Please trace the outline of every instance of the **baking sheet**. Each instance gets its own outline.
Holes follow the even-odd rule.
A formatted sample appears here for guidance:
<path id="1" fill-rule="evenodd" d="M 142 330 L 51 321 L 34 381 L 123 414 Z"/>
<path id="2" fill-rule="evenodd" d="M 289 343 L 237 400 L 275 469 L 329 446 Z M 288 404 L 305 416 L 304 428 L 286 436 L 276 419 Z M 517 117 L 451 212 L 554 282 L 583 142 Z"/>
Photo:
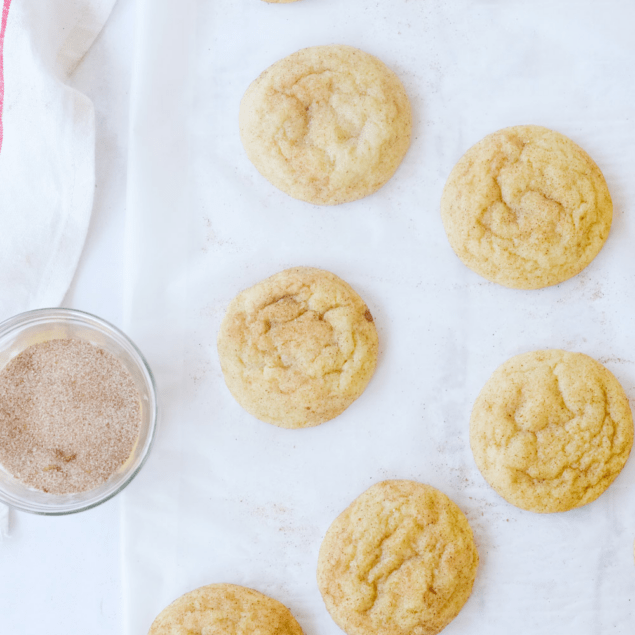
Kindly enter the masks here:
<path id="1" fill-rule="evenodd" d="M 162 412 L 158 437 L 146 467 L 124 494 L 124 591 L 127 634 L 145 633 L 156 614 L 180 594 L 213 581 L 253 586 L 288 605 L 308 635 L 335 635 L 340 632 L 324 608 L 314 577 L 321 538 L 336 515 L 371 484 L 389 478 L 410 478 L 431 484 L 450 496 L 468 516 L 482 560 L 471 599 L 444 633 L 602 634 L 634 632 L 635 459 L 631 459 L 610 490 L 590 506 L 563 514 L 539 515 L 513 508 L 491 490 L 474 465 L 467 438 L 471 405 L 493 369 L 514 354 L 549 346 L 584 352 L 603 362 L 617 376 L 635 406 L 635 264 L 632 245 L 635 237 L 635 89 L 633 84 L 635 4 L 627 0 L 600 3 L 442 0 L 310 0 L 275 6 L 256 0 L 185 0 L 175 3 L 140 0 L 132 98 L 127 257 L 127 331 L 144 351 L 158 379 Z M 439 216 L 439 198 L 450 169 L 468 147 L 495 129 L 521 123 L 541 124 L 566 134 L 588 151 L 606 175 L 616 211 L 607 245 L 587 270 L 564 284 L 538 291 L 514 291 L 489 283 L 464 267 L 449 248 Z M 269 185 L 248 162 L 239 140 L 237 117 L 240 98 L 251 81 L 270 64 L 304 46 L 347 43 L 380 57 L 403 80 L 414 110 L 412 147 L 393 179 L 375 195 L 344 206 L 324 208 L 293 200 Z M 319 266 L 338 274 L 358 291 L 374 314 L 381 344 L 377 371 L 363 396 L 338 418 L 315 428 L 291 432 L 262 423 L 241 410 L 224 385 L 214 344 L 225 307 L 237 292 L 280 270 L 297 265 Z"/>

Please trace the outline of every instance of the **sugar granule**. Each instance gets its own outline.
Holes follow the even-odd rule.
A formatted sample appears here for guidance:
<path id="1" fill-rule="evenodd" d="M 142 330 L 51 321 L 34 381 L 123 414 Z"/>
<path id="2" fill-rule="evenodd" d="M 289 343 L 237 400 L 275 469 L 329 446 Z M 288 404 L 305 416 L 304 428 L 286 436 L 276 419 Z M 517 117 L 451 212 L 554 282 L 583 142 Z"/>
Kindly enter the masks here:
<path id="1" fill-rule="evenodd" d="M 129 457 L 140 432 L 141 417 L 139 392 L 130 373 L 116 357 L 103 349 L 78 339 L 56 339 L 32 345 L 13 358 L 0 372 L 0 464 L 18 480 L 41 491 L 57 494 L 75 493 L 90 490 L 105 482 Z"/>

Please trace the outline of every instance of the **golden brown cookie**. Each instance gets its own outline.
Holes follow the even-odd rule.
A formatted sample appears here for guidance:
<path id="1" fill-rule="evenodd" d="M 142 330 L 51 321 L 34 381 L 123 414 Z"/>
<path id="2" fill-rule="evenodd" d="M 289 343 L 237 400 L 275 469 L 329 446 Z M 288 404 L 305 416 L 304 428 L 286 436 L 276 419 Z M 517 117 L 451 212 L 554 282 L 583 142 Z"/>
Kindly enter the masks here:
<path id="1" fill-rule="evenodd" d="M 633 420 L 627 397 L 617 380 L 604 366 L 586 355 L 558 350 L 540 350 L 513 357 L 498 368 L 484 386 L 473 407 L 470 428 L 470 441 L 476 464 L 488 483 L 511 504 L 526 510 L 543 513 L 565 511 L 591 503 L 606 490 L 625 465 L 633 443 Z"/>
<path id="2" fill-rule="evenodd" d="M 408 480 L 394 480 L 377 483 L 359 497 L 330 525 L 320 549 L 317 575 L 318 585 L 327 608 L 335 622 L 349 635 L 435 635 L 454 619 L 470 596 L 479 560 L 471 529 L 464 514 L 447 496 L 430 486 Z"/>
<path id="3" fill-rule="evenodd" d="M 355 291 L 345 282 L 333 274 L 319 269 L 300 267 L 281 272 L 240 293 L 229 305 L 218 335 L 218 350 L 223 374 L 229 390 L 243 408 L 263 421 L 287 428 L 300 428 L 318 425 L 339 415 L 362 394 L 375 369 L 378 349 L 377 335 L 371 312 Z"/>
<path id="4" fill-rule="evenodd" d="M 469 149 L 453 169 L 444 188 L 441 204 L 442 220 L 452 248 L 467 267 L 489 280 L 511 288 L 536 289 L 560 283 L 579 273 L 596 257 L 607 239 L 612 221 L 612 203 L 608 188 L 600 169 L 582 149 L 562 134 L 537 126 L 514 126 L 491 134 Z"/>
<path id="5" fill-rule="evenodd" d="M 303 49 L 279 61 L 262 73 L 250 86 L 243 97 L 240 108 L 240 134 L 247 155 L 259 172 L 274 185 L 292 197 L 315 204 L 334 205 L 359 199 L 373 193 L 389 180 L 401 162 L 409 146 L 411 130 L 411 113 L 409 100 L 398 77 L 375 57 L 350 46 L 330 45 Z"/>
<path id="6" fill-rule="evenodd" d="M 194 590 L 180 597 L 162 611 L 155 620 L 150 628 L 148 635 L 210 635 L 214 634 L 231 635 L 303 635 L 303 631 L 289 610 L 279 602 L 254 590 L 245 587 L 228 584 L 212 584 Z"/>

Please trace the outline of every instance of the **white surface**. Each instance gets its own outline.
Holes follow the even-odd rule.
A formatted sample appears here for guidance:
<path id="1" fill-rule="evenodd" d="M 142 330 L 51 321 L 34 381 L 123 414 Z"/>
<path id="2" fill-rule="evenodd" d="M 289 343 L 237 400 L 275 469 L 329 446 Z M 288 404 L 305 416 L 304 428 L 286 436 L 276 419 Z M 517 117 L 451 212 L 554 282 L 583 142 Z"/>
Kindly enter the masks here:
<path id="1" fill-rule="evenodd" d="M 0 539 L 8 537 L 9 533 L 10 519 L 10 512 L 8 507 L 4 505 L 0 505 Z"/>
<path id="2" fill-rule="evenodd" d="M 120 499 L 116 498 L 93 510 L 68 517 L 50 518 L 12 512 L 10 537 L 0 541 L 0 633 L 9 635 L 33 635 L 40 632 L 49 635 L 116 635 L 122 632 L 119 513 Z M 97 314 L 118 326 L 122 324 L 123 239 L 125 224 L 125 180 L 128 128 L 128 109 L 130 70 L 134 40 L 134 0 L 119 0 L 104 30 L 71 79 L 71 85 L 90 99 L 95 107 L 96 141 L 96 186 L 94 208 L 84 250 L 70 290 L 62 304 Z"/>
<path id="3" fill-rule="evenodd" d="M 151 187 L 134 187 L 135 203 L 152 205 L 134 223 L 128 254 L 150 256 L 144 264 L 135 256 L 127 270 L 129 309 L 140 344 L 159 374 L 164 408 L 160 443 L 143 473 L 129 488 L 126 514 L 127 632 L 144 635 L 155 612 L 181 592 L 220 578 L 250 584 L 289 603 L 310 635 L 339 634 L 321 607 L 314 588 L 314 564 L 319 542 L 331 519 L 372 481 L 410 475 L 442 488 L 470 515 L 483 562 L 473 597 L 446 634 L 516 632 L 525 635 L 633 633 L 635 505 L 625 490 L 635 483 L 634 458 L 609 492 L 586 509 L 552 517 L 535 517 L 506 505 L 483 484 L 466 445 L 466 425 L 472 401 L 493 368 L 512 354 L 541 346 L 563 346 L 598 356 L 617 375 L 634 403 L 635 392 L 632 241 L 635 236 L 634 122 L 622 114 L 632 100 L 631 0 L 596 5 L 533 3 L 535 11 L 519 2 L 388 2 L 384 0 L 355 14 L 356 0 L 350 0 L 341 27 L 328 31 L 320 15 L 331 17 L 342 2 L 311 0 L 280 6 L 241 0 L 210 29 L 207 13 L 186 0 L 171 7 L 154 1 L 143 36 L 151 45 L 137 60 L 136 78 L 148 78 L 136 92 L 134 155 L 138 159 L 132 175 Z M 265 183 L 242 156 L 232 116 L 224 123 L 226 142 L 215 151 L 206 122 L 223 86 L 229 86 L 234 108 L 244 87 L 271 62 L 304 45 L 337 40 L 375 52 L 401 76 L 415 106 L 417 140 L 388 189 L 358 203 L 326 211 L 290 201 Z M 245 416 L 223 390 L 213 340 L 225 304 L 236 291 L 278 269 L 301 261 L 333 269 L 358 288 L 377 318 L 382 344 L 381 363 L 368 391 L 345 415 L 306 435 L 333 440 L 327 453 L 318 444 L 307 464 L 317 483 L 306 488 L 306 504 L 318 510 L 304 519 L 273 478 L 303 474 L 293 453 L 306 433 L 275 430 Z M 528 294 L 497 289 L 463 268 L 450 252 L 438 216 L 438 200 L 446 175 L 468 145 L 502 125 L 529 121 L 550 125 L 571 136 L 592 154 L 607 176 L 616 207 L 614 226 L 605 250 L 584 274 L 556 288 Z M 22 635 L 116 634 L 122 632 L 119 522 L 119 497 L 94 510 L 62 519 L 13 514 L 12 537 L 0 543 L 0 632 Z M 77 275 L 63 304 L 96 313 L 122 327 L 123 242 L 125 207 L 129 65 L 133 56 L 133 0 L 120 0 L 106 28 L 78 70 L 74 85 L 95 103 L 97 140 L 95 209 Z M 232 46 L 250 50 L 250 64 L 233 80 L 227 58 L 205 41 L 231 25 Z M 192 294 L 197 283 L 203 290 L 198 308 L 186 318 L 195 336 L 186 359 L 170 355 L 184 338 L 179 294 Z M 266 478 L 249 481 L 248 498 L 230 500 L 232 470 L 260 465 Z M 240 544 L 213 543 L 223 507 L 230 510 Z M 165 452 L 180 429 L 208 443 L 193 453 Z M 277 15 L 269 32 L 238 29 L 238 11 L 254 11 L 254 21 Z M 226 181 L 240 191 L 241 208 L 224 206 L 214 192 Z M 201 173 L 187 175 L 185 139 L 193 139 Z M 227 447 L 236 466 L 225 474 L 209 458 Z M 271 239 L 271 229 L 287 223 L 297 232 L 297 242 Z M 227 223 L 245 224 L 248 206 L 258 213 L 251 233 L 229 231 Z M 206 479 L 190 490 L 188 471 L 195 460 Z M 584 596 L 562 603 L 562 595 L 577 588 L 578 578 L 587 583 Z M 262 440 L 280 445 L 266 461 L 256 444 Z M 601 544 L 589 530 L 589 519 L 605 523 Z M 388 240 L 407 249 L 403 256 L 382 253 Z M 179 102 L 190 103 L 191 123 L 178 118 Z M 180 502 L 187 514 L 172 514 L 179 486 L 186 494 Z M 407 28 L 423 51 L 398 40 Z M 200 507 L 201 525 L 190 530 L 192 507 Z M 231 440 L 224 413 L 229 413 L 239 441 Z M 440 59 L 439 47 L 455 48 L 452 60 Z M 274 564 L 271 546 L 290 551 Z M 374 464 L 369 472 L 360 469 L 366 451 Z M 197 93 L 178 91 L 197 77 Z M 198 248 L 201 269 L 187 266 Z M 196 70 L 193 56 L 211 47 Z M 332 483 L 329 492 L 315 492 L 318 483 Z M 164 58 L 154 65 L 162 37 Z M 412 189 L 413 205 L 399 198 Z M 138 549 L 144 529 L 148 550 Z M 447 464 L 437 452 L 454 453 Z M 143 288 L 154 267 L 153 286 Z M 437 300 L 450 291 L 450 303 Z"/>
<path id="4" fill-rule="evenodd" d="M 0 321 L 30 309 L 57 305 L 63 297 L 74 274 L 90 220 L 95 182 L 95 126 L 93 105 L 87 96 L 65 84 L 69 72 L 75 68 L 101 29 L 115 0 L 18 0 L 9 7 L 4 44 L 4 79 L 3 136 L 0 154 L 0 258 Z"/>
<path id="5" fill-rule="evenodd" d="M 145 633 L 155 615 L 178 595 L 202 584 L 225 581 L 255 587 L 289 605 L 308 635 L 336 635 L 339 631 L 324 609 L 315 581 L 316 558 L 322 536 L 335 516 L 372 483 L 388 478 L 413 478 L 439 487 L 465 511 L 473 527 L 482 560 L 472 598 L 445 633 L 632 634 L 635 615 L 635 571 L 633 565 L 635 460 L 631 460 L 610 490 L 592 505 L 569 513 L 543 516 L 515 509 L 496 496 L 476 470 L 468 444 L 468 418 L 473 401 L 491 372 L 511 355 L 543 347 L 560 347 L 593 355 L 613 370 L 635 404 L 635 264 L 631 255 L 635 231 L 635 122 L 632 116 L 635 6 L 628 0 L 601 3 L 481 1 L 311 0 L 276 6 L 253 0 L 141 0 L 131 119 L 126 328 L 144 350 L 157 377 L 162 405 L 162 422 L 156 446 L 144 471 L 123 496 L 125 633 Z M 451 252 L 439 218 L 439 200 L 446 176 L 464 151 L 489 132 L 518 123 L 544 124 L 569 136 L 592 155 L 605 173 L 616 206 L 612 233 L 601 255 L 580 276 L 554 288 L 530 292 L 512 291 L 487 282 L 465 268 Z M 269 185 L 247 161 L 238 139 L 238 102 L 250 82 L 270 64 L 304 46 L 334 42 L 354 45 L 378 56 L 400 76 L 414 105 L 414 136 L 410 152 L 392 180 L 374 196 L 338 208 L 318 208 L 289 198 Z M 261 423 L 243 412 L 224 387 L 214 341 L 227 302 L 240 290 L 281 269 L 296 265 L 320 266 L 340 275 L 357 289 L 375 316 L 381 342 L 378 369 L 365 394 L 339 418 L 316 428 L 292 432 Z"/>

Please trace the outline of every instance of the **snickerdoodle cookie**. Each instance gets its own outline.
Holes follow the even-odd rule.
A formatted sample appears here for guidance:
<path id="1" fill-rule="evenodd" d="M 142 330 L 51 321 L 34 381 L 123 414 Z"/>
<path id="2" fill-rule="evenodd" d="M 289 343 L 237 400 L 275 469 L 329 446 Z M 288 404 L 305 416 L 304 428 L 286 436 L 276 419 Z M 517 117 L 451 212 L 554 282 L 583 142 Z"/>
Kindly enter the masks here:
<path id="1" fill-rule="evenodd" d="M 588 154 L 564 135 L 539 126 L 515 126 L 490 134 L 468 150 L 453 169 L 445 186 L 441 203 L 442 220 L 452 248 L 466 266 L 487 279 L 508 287 L 522 289 L 536 289 L 560 283 L 577 274 L 589 264 L 599 252 L 607 238 L 612 220 L 612 202 L 603 174 Z"/>
<path id="2" fill-rule="evenodd" d="M 263 421 L 287 428 L 300 428 L 318 425 L 337 416 L 362 394 L 375 369 L 378 349 L 377 334 L 371 312 L 355 291 L 345 282 L 333 274 L 319 269 L 299 267 L 283 271 L 240 293 L 229 305 L 218 335 L 218 350 L 222 369 L 227 386 L 240 405 L 251 414 Z"/>
<path id="3" fill-rule="evenodd" d="M 389 180 L 401 162 L 409 146 L 411 131 L 411 108 L 403 86 L 395 74 L 374 56 L 349 46 L 329 45 L 303 49 L 279 61 L 266 70 L 250 85 L 241 102 L 239 119 L 241 138 L 248 157 L 260 173 L 274 185 L 292 197 L 315 204 L 334 205 L 359 199 L 376 191 Z"/>
<path id="4" fill-rule="evenodd" d="M 154 621 L 147 635 L 190 635 L 204 633 L 230 635 L 303 635 L 303 631 L 289 610 L 279 602 L 254 590 L 245 587 L 228 584 L 212 584 L 194 590 L 180 597 L 162 611 Z"/>
<path id="5" fill-rule="evenodd" d="M 470 596 L 479 560 L 471 529 L 464 514 L 447 496 L 430 486 L 407 480 L 393 480 L 378 483 L 362 494 L 336 519 L 328 530 L 320 549 L 317 576 L 318 584 L 328 611 L 336 623 L 349 635 L 435 635 L 454 619 Z"/>
<path id="6" fill-rule="evenodd" d="M 498 368 L 484 386 L 473 407 L 470 428 L 470 441 L 476 464 L 485 478 L 498 494 L 517 507 L 541 513 L 565 511 L 590 503 L 605 491 L 621 471 L 629 455 L 633 441 L 633 420 L 627 397 L 617 380 L 603 365 L 586 355 L 558 350 L 540 350 L 513 357 Z"/>

